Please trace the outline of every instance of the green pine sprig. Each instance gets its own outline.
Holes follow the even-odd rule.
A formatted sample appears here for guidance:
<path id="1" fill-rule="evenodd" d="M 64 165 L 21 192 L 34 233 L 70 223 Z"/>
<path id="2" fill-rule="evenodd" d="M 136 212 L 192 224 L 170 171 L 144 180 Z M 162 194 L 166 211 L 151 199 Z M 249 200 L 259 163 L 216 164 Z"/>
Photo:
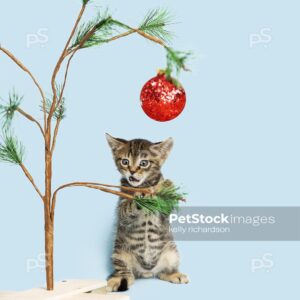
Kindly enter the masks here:
<path id="1" fill-rule="evenodd" d="M 62 97 L 61 101 L 56 107 L 53 114 L 53 118 L 57 120 L 61 120 L 65 118 L 66 116 L 66 108 L 65 104 L 66 100 L 65 97 Z M 46 98 L 46 110 L 47 114 L 49 114 L 52 104 L 52 99 Z M 60 85 L 56 84 L 56 94 L 58 99 L 60 99 L 62 87 Z M 43 103 L 41 103 L 40 108 L 42 112 L 43 110 Z"/>
<path id="2" fill-rule="evenodd" d="M 20 141 L 10 132 L 9 131 L 5 131 L 2 138 L 3 142 L 0 142 L 0 161 L 15 164 L 21 164 L 23 160 L 25 151 L 24 147 Z"/>
<path id="3" fill-rule="evenodd" d="M 98 15 L 94 19 L 81 24 L 78 29 L 71 45 L 69 48 L 69 52 L 76 48 L 86 48 L 99 45 L 104 43 L 112 36 L 116 29 L 115 26 L 116 25 L 107 10 L 102 14 L 98 13 Z"/>
<path id="4" fill-rule="evenodd" d="M 187 52 L 175 50 L 169 47 L 166 47 L 167 55 L 166 57 L 167 61 L 167 67 L 165 71 L 163 72 L 165 73 L 167 78 L 171 78 L 172 72 L 176 72 L 177 77 L 182 70 L 187 71 L 189 70 L 186 66 L 187 61 L 191 58 L 192 52 L 188 51 Z"/>
<path id="5" fill-rule="evenodd" d="M 172 21 L 172 18 L 170 14 L 167 10 L 163 9 L 153 9 L 148 12 L 138 29 L 148 34 L 156 37 L 162 40 L 167 43 L 171 42 L 172 37 L 172 33 L 166 29 L 166 26 L 170 25 Z"/>
<path id="6" fill-rule="evenodd" d="M 57 105 L 53 114 L 53 118 L 55 118 L 57 120 L 61 120 L 65 118 L 66 116 L 65 112 L 66 112 L 65 102 L 65 98 L 63 97 L 61 102 L 58 106 Z M 51 108 L 52 102 L 53 101 L 47 98 L 46 101 L 46 111 L 48 115 L 49 113 Z"/>
<path id="7" fill-rule="evenodd" d="M 134 198 L 135 203 L 136 201 L 137 206 L 141 208 L 145 211 L 149 213 L 160 213 L 164 215 L 169 215 L 173 210 L 177 210 L 179 206 L 179 201 L 184 201 L 186 194 L 180 191 L 180 188 L 172 186 L 163 186 L 161 190 L 157 193 L 153 195 L 144 197 L 140 196 Z"/>
<path id="8" fill-rule="evenodd" d="M 15 113 L 16 111 L 19 107 L 23 98 L 23 96 L 19 96 L 14 89 L 13 91 L 9 93 L 9 98 L 8 102 L 4 104 L 0 104 L 0 116 L 3 121 L 3 128 L 7 128 L 10 127 L 12 121 Z"/>
<path id="9" fill-rule="evenodd" d="M 186 64 L 192 53 L 189 51 L 178 51 L 168 46 L 168 44 L 172 38 L 172 33 L 165 28 L 172 23 L 172 18 L 169 12 L 164 9 L 153 9 L 148 12 L 139 27 L 135 29 L 119 21 L 114 19 L 109 15 L 107 10 L 102 14 L 98 13 L 95 19 L 80 24 L 74 37 L 70 47 L 67 49 L 70 53 L 78 49 L 91 47 L 103 44 L 111 41 L 114 37 L 114 33 L 119 33 L 119 29 L 127 30 L 129 34 L 138 31 L 146 33 L 148 35 L 159 39 L 166 50 L 166 56 L 167 64 L 166 69 L 160 71 L 165 74 L 167 79 L 172 82 L 177 86 L 180 87 L 180 83 L 175 77 L 183 70 L 188 71 Z"/>

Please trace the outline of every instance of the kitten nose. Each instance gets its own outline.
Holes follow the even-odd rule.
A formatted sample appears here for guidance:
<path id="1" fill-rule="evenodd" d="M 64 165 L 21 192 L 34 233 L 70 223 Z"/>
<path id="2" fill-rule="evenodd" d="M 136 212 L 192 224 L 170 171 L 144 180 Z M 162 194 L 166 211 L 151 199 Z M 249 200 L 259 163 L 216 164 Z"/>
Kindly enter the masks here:
<path id="1" fill-rule="evenodd" d="M 131 175 L 134 175 L 135 171 L 136 170 L 129 170 Z"/>

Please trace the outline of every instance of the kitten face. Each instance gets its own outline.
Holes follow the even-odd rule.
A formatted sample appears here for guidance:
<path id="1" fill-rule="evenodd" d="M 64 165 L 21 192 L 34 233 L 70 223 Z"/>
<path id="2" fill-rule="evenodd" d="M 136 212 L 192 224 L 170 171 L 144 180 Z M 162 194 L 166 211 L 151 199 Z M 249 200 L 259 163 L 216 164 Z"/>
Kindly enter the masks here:
<path id="1" fill-rule="evenodd" d="M 136 139 L 128 141 L 123 139 L 115 138 L 106 133 L 107 140 L 111 148 L 116 165 L 121 174 L 131 186 L 136 187 L 143 185 L 151 185 L 151 182 L 154 182 L 162 176 L 160 171 L 161 167 L 171 150 L 173 145 L 173 140 L 170 138 L 162 142 L 157 143 L 153 143 L 147 140 L 140 139 Z"/>

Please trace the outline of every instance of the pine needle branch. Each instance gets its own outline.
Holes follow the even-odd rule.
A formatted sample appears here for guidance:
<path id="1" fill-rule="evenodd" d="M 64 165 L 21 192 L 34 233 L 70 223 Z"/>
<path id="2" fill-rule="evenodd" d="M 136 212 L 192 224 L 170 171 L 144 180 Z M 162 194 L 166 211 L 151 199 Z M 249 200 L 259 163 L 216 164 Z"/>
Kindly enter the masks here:
<path id="1" fill-rule="evenodd" d="M 2 104 L 0 104 L 0 118 L 4 120 L 3 123 L 3 128 L 7 128 L 10 127 L 12 121 L 15 113 L 18 109 L 20 105 L 23 98 L 23 96 L 19 96 L 14 89 L 13 91 L 9 93 L 9 98 L 8 103 Z"/>
<path id="2" fill-rule="evenodd" d="M 2 138 L 3 142 L 1 143 L 0 144 L 0 161 L 15 164 L 21 164 L 23 160 L 24 156 L 24 151 L 25 153 L 24 146 L 18 140 L 11 132 L 5 131 Z"/>
<path id="3" fill-rule="evenodd" d="M 171 18 L 168 10 L 157 9 L 149 11 L 140 26 L 136 29 L 129 26 L 119 21 L 114 19 L 109 15 L 107 10 L 102 14 L 98 13 L 97 17 L 93 20 L 81 24 L 78 28 L 71 45 L 68 49 L 69 53 L 70 53 L 76 49 L 85 48 L 103 44 L 116 39 L 136 32 L 146 38 L 160 43 L 161 45 L 166 46 L 164 43 L 170 42 L 172 34 L 164 28 L 171 23 Z M 118 31 L 118 27 L 127 30 L 127 31 L 114 38 L 113 34 Z"/>
<path id="4" fill-rule="evenodd" d="M 172 37 L 172 33 L 170 31 L 166 30 L 166 26 L 170 25 L 172 21 L 172 18 L 170 14 L 167 10 L 163 9 L 153 9 L 155 10 L 150 10 L 139 27 L 138 29 L 146 33 L 156 37 L 162 40 L 167 43 L 171 42 Z"/>
<path id="5" fill-rule="evenodd" d="M 23 96 L 19 96 L 14 89 L 9 95 L 9 100 L 8 102 L 4 104 L 0 104 L 0 116 L 4 121 L 2 126 L 4 130 L 6 130 L 10 127 L 15 114 L 16 111 L 28 120 L 35 123 L 38 127 L 44 137 L 44 132 L 42 127 L 40 123 L 32 116 L 20 108 L 21 101 L 22 103 Z M 43 109 L 43 105 L 42 103 L 42 107 Z"/>
<path id="6" fill-rule="evenodd" d="M 172 72 L 176 71 L 177 75 L 179 74 L 181 70 L 188 71 L 190 70 L 186 67 L 186 63 L 193 53 L 189 51 L 187 52 L 181 51 L 177 51 L 169 47 L 166 47 L 167 55 L 167 67 L 165 71 L 166 77 L 170 79 Z"/>
<path id="7" fill-rule="evenodd" d="M 110 38 L 115 31 L 115 24 L 112 19 L 108 14 L 108 11 L 105 11 L 104 15 L 99 13 L 94 20 L 91 20 L 85 23 L 81 24 L 78 28 L 72 43 L 68 50 L 70 52 L 75 49 L 80 48 L 86 48 L 102 44 L 106 42 L 106 40 Z"/>
<path id="8" fill-rule="evenodd" d="M 157 212 L 165 215 L 169 215 L 173 210 L 178 210 L 179 201 L 184 201 L 186 194 L 181 192 L 180 188 L 172 186 L 163 186 L 161 190 L 157 193 L 153 195 L 144 197 L 140 196 L 133 199 L 139 207 L 150 213 L 155 213 Z"/>
<path id="9" fill-rule="evenodd" d="M 130 26 L 123 23 L 122 22 L 115 19 L 113 19 L 112 22 L 119 27 L 130 31 L 131 29 L 133 33 L 134 32 L 136 31 L 131 27 Z"/>
<path id="10" fill-rule="evenodd" d="M 53 118 L 57 120 L 61 120 L 65 118 L 66 116 L 65 112 L 66 112 L 65 102 L 65 98 L 63 97 L 61 102 L 58 106 L 57 105 L 53 114 Z M 49 115 L 49 113 L 51 108 L 52 102 L 53 101 L 47 98 L 46 101 L 46 110 Z"/>
<path id="11" fill-rule="evenodd" d="M 62 97 L 60 102 L 56 105 L 53 115 L 53 118 L 57 120 L 61 120 L 65 118 L 66 116 L 65 111 L 66 113 L 65 101 L 65 97 Z M 47 114 L 49 114 L 52 104 L 52 100 L 48 98 L 46 98 L 46 110 Z M 60 99 L 62 90 L 62 88 L 60 85 L 56 84 L 56 92 L 58 99 Z M 41 105 L 41 109 L 42 111 L 42 107 Z"/>

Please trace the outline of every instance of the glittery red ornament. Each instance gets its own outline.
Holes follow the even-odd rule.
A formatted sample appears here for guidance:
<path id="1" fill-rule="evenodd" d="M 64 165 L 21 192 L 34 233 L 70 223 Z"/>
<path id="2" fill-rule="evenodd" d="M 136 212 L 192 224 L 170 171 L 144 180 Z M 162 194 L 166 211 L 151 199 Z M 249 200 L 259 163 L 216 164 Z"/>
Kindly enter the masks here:
<path id="1" fill-rule="evenodd" d="M 186 97 L 185 90 L 181 87 L 176 86 L 173 82 L 169 81 L 164 74 L 159 74 L 151 79 L 143 86 L 140 97 L 141 103 L 142 108 L 147 115 L 154 120 L 163 122 L 171 120 L 177 117 L 183 110 L 185 106 L 186 102 Z"/>

